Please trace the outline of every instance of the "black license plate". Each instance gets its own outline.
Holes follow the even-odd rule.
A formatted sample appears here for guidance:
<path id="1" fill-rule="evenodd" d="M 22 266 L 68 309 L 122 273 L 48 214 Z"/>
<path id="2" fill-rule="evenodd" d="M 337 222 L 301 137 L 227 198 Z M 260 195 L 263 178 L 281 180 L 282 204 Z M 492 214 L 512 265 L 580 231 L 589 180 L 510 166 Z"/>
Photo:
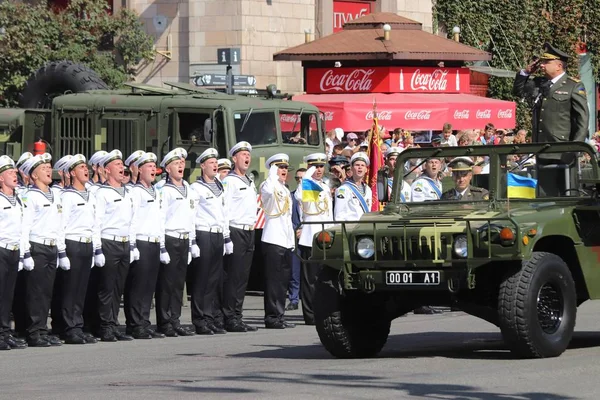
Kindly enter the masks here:
<path id="1" fill-rule="evenodd" d="M 386 285 L 440 285 L 440 271 L 386 271 Z"/>

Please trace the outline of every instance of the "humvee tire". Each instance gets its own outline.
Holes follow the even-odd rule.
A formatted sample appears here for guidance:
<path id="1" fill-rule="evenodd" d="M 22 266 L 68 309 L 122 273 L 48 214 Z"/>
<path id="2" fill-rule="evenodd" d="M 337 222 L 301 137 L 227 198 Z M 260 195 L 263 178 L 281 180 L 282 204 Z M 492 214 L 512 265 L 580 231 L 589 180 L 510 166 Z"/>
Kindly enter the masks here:
<path id="1" fill-rule="evenodd" d="M 338 271 L 328 267 L 324 266 L 318 276 L 315 289 L 314 310 L 316 328 L 320 339 L 326 350 L 334 356 L 340 358 L 368 358 L 377 355 L 386 343 L 389 334 L 391 321 L 385 314 L 385 309 L 376 294 L 354 293 L 350 296 L 342 294 Z"/>
<path id="2" fill-rule="evenodd" d="M 499 323 L 504 340 L 513 354 L 523 358 L 536 358 L 557 357 L 565 351 L 571 340 L 576 320 L 577 302 L 575 284 L 566 263 L 557 255 L 545 252 L 533 252 L 530 260 L 522 262 L 521 269 L 510 274 L 501 282 L 498 303 Z"/>
<path id="3" fill-rule="evenodd" d="M 48 63 L 31 75 L 27 81 L 20 97 L 20 107 L 25 108 L 50 108 L 54 97 L 69 92 L 75 93 L 90 90 L 109 89 L 107 84 L 91 69 L 81 64 L 75 63 L 71 61 L 56 61 Z"/>

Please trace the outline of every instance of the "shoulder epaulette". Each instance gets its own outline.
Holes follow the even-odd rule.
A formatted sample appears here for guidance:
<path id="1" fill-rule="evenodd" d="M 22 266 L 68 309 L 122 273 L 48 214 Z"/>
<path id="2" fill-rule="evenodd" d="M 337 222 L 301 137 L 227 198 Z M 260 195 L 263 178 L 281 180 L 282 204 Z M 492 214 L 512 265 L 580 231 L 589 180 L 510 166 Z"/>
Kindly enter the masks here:
<path id="1" fill-rule="evenodd" d="M 581 80 L 570 76 L 567 78 L 573 81 L 573 82 L 580 83 L 581 81 Z"/>

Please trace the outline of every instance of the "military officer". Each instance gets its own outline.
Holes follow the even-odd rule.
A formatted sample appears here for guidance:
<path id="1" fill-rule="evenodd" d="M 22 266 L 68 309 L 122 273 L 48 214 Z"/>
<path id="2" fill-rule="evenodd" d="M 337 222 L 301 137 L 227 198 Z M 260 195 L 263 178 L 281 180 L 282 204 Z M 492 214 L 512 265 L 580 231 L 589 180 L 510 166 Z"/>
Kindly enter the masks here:
<path id="1" fill-rule="evenodd" d="M 265 280 L 264 303 L 265 315 L 264 320 L 266 329 L 282 329 L 295 327 L 295 325 L 286 321 L 284 317 L 286 293 L 291 274 L 292 252 L 295 246 L 295 233 L 292 223 L 292 201 L 290 192 L 286 185 L 289 166 L 289 155 L 282 153 L 274 155 L 267 160 L 265 165 L 270 174 L 260 188 L 261 198 L 266 220 L 262 235 L 262 249 L 265 262 Z"/>
<path id="2" fill-rule="evenodd" d="M 540 59 L 533 62 L 516 75 L 513 88 L 515 95 L 527 99 L 533 108 L 533 118 L 532 143 L 549 143 L 575 141 L 584 141 L 588 136 L 589 111 L 586 96 L 586 90 L 582 82 L 567 75 L 566 70 L 569 55 L 546 43 L 544 47 L 544 52 Z M 564 170 L 542 167 L 559 163 L 570 164 L 576 159 L 574 154 L 544 153 L 537 156 L 539 186 L 542 192 L 550 196 L 560 195 L 561 190 L 566 189 L 564 179 Z M 531 74 L 535 73 L 540 68 L 545 76 L 531 78 Z M 571 168 L 571 182 L 575 179 L 577 168 Z"/>
<path id="3" fill-rule="evenodd" d="M 49 187 L 52 181 L 52 173 L 51 158 L 45 155 L 38 155 L 29 159 L 24 163 L 23 168 L 33 184 L 27 191 L 23 198 L 24 204 L 23 235 L 30 240 L 24 246 L 23 252 L 26 259 L 33 258 L 33 262 L 24 263 L 24 268 L 28 271 L 25 277 L 25 316 L 27 341 L 30 347 L 45 347 L 62 344 L 58 338 L 48 334 L 47 321 L 50 307 L 58 260 L 58 265 L 61 269 L 70 270 L 70 262 L 66 253 L 64 232 L 62 224 L 62 209 L 60 199 Z"/>
<path id="4" fill-rule="evenodd" d="M 138 173 L 138 168 L 135 162 L 146 153 L 141 150 L 136 150 L 125 160 L 124 165 L 129 168 L 130 174 L 130 181 L 128 185 L 131 186 L 135 185 L 137 183 Z"/>
<path id="5" fill-rule="evenodd" d="M 454 188 L 442 193 L 441 200 L 453 200 L 468 201 L 489 200 L 489 195 L 488 190 L 470 185 L 473 176 L 472 169 L 474 162 L 468 157 L 456 157 L 447 164 L 452 170 L 452 177 L 455 184 Z"/>
<path id="6" fill-rule="evenodd" d="M 385 159 L 386 165 L 389 169 L 388 186 L 388 198 L 392 199 L 391 198 L 394 179 L 396 167 L 396 161 L 398 156 L 404 149 L 400 147 L 393 146 L 388 148 L 385 154 Z M 410 185 L 404 180 L 402 180 L 402 186 L 400 190 L 400 199 L 402 203 L 410 202 L 412 198 L 412 190 Z M 404 176 L 403 175 L 403 169 L 401 165 L 400 172 L 401 170 L 400 177 Z"/>
<path id="7" fill-rule="evenodd" d="M 131 263 L 125 286 L 124 311 L 126 318 L 126 332 L 137 339 L 165 338 L 164 334 L 151 330 L 150 313 L 152 299 L 157 282 L 160 263 L 168 264 L 170 260 L 165 244 L 163 218 L 156 218 L 161 215 L 161 206 L 160 199 L 152 184 L 155 180 L 157 156 L 153 153 L 137 152 L 134 161 L 130 161 L 130 168 L 136 171 L 137 183 L 131 186 L 129 191 L 133 201 L 133 213 L 131 229 L 136 234 L 136 247 L 140 254 L 140 259 Z"/>
<path id="8" fill-rule="evenodd" d="M 156 302 L 155 306 L 157 323 L 157 331 L 169 337 L 190 336 L 196 333 L 181 326 L 180 320 L 183 297 L 183 293 L 188 267 L 192 259 L 200 256 L 200 250 L 196 243 L 196 236 L 194 223 L 196 198 L 195 193 L 183 178 L 187 153 L 184 149 L 176 148 L 165 155 L 160 165 L 168 173 L 165 182 L 159 190 L 162 214 L 165 230 L 165 247 L 169 257 L 169 264 L 164 257 L 159 269 L 155 298 Z"/>
<path id="9" fill-rule="evenodd" d="M 220 325 L 220 321 L 215 322 L 215 317 L 219 317 L 222 300 L 222 292 L 224 270 L 223 265 L 224 254 L 231 254 L 233 250 L 233 244 L 230 237 L 223 183 L 218 178 L 218 153 L 216 149 L 210 147 L 197 158 L 196 164 L 200 166 L 202 173 L 190 187 L 196 192 L 198 201 L 195 217 L 196 241 L 200 249 L 202 256 L 193 260 L 188 283 L 188 288 L 191 293 L 191 310 L 192 320 L 197 334 L 209 335 L 227 333 Z"/>
<path id="10" fill-rule="evenodd" d="M 23 207 L 20 199 L 15 190 L 18 186 L 17 171 L 14 162 L 10 157 L 3 155 L 0 159 L 0 350 L 20 349 L 27 347 L 26 342 L 15 338 L 11 335 L 11 325 L 10 316 L 18 273 L 23 267 L 21 250 L 23 241 L 28 239 L 22 237 L 22 229 Z"/>
<path id="11" fill-rule="evenodd" d="M 69 271 L 57 271 L 55 290 L 52 307 L 53 325 L 53 333 L 59 334 L 66 344 L 75 344 L 96 343 L 97 341 L 92 335 L 83 333 L 83 309 L 94 253 L 94 246 L 92 241 L 95 218 L 95 203 L 94 199 L 85 188 L 85 183 L 89 181 L 89 173 L 86 163 L 86 158 L 80 153 L 66 160 L 66 169 L 65 176 L 70 175 L 71 185 L 61 191 L 62 217 L 62 225 L 65 235 L 66 252 L 72 265 Z"/>
<path id="12" fill-rule="evenodd" d="M 219 174 L 218 178 L 222 181 L 229 173 L 231 171 L 232 165 L 231 161 L 229 159 L 223 158 L 218 160 L 218 170 Z"/>
<path id="13" fill-rule="evenodd" d="M 224 282 L 222 311 L 226 330 L 232 332 L 243 332 L 256 331 L 257 328 L 246 324 L 243 320 L 243 304 L 254 252 L 255 242 L 254 228 L 257 218 L 257 192 L 254 182 L 247 172 L 250 165 L 252 147 L 249 142 L 242 141 L 233 146 L 229 153 L 232 158 L 234 167 L 223 180 L 225 191 L 225 201 L 227 205 L 230 235 L 233 245 L 233 253 L 225 258 L 225 278 Z"/>
<path id="14" fill-rule="evenodd" d="M 122 153 L 118 150 L 113 150 L 100 160 L 97 168 L 102 168 L 106 174 L 106 182 L 97 189 L 95 193 L 96 202 L 95 229 L 93 242 L 95 246 L 94 265 L 99 268 L 97 293 L 100 328 L 99 336 L 103 342 L 129 341 L 134 339 L 129 335 L 121 333 L 118 328 L 118 317 L 120 306 L 120 302 L 130 264 L 139 258 L 139 252 L 135 246 L 135 235 L 131 228 L 131 224 L 133 213 L 133 202 L 130 195 L 121 183 L 124 167 L 122 160 Z"/>
<path id="15" fill-rule="evenodd" d="M 335 198 L 334 217 L 336 221 L 356 221 L 360 219 L 363 214 L 371 211 L 372 199 L 372 193 L 371 188 L 363 181 L 370 164 L 368 155 L 363 152 L 358 152 L 353 154 L 350 161 L 352 172 L 351 178 L 347 179 L 342 185 L 335 190 Z"/>
<path id="16" fill-rule="evenodd" d="M 295 196 L 301 206 L 303 222 L 327 222 L 333 220 L 333 214 L 331 192 L 329 186 L 323 180 L 327 158 L 325 153 L 312 153 L 303 158 L 309 167 L 296 191 Z M 300 287 L 304 322 L 308 325 L 315 325 L 313 302 L 316 279 L 321 267 L 321 264 L 303 263 L 301 273 L 301 283 Z M 308 260 L 311 255 L 314 235 L 332 226 L 331 224 L 311 224 L 303 225 L 299 240 L 299 245 L 302 258 Z"/>
<path id="17" fill-rule="evenodd" d="M 423 167 L 423 173 L 415 179 L 411 186 L 411 201 L 418 202 L 432 200 L 439 200 L 442 194 L 442 186 L 441 181 L 439 178 L 442 168 L 442 158 L 431 157 L 426 161 Z"/>

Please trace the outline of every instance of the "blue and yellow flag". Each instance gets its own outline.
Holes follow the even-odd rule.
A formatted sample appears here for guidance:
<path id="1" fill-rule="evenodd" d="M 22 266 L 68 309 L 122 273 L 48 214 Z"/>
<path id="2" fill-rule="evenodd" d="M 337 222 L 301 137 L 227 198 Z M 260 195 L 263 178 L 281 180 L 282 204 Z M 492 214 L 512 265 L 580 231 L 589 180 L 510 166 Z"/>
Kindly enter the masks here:
<path id="1" fill-rule="evenodd" d="M 314 202 L 318 201 L 319 193 L 324 189 L 318 184 L 310 179 L 302 179 L 302 202 Z"/>
<path id="2" fill-rule="evenodd" d="M 525 177 L 512 173 L 508 173 L 507 180 L 508 191 L 507 192 L 508 198 L 519 198 L 532 199 L 536 197 L 537 180 L 532 178 Z"/>

